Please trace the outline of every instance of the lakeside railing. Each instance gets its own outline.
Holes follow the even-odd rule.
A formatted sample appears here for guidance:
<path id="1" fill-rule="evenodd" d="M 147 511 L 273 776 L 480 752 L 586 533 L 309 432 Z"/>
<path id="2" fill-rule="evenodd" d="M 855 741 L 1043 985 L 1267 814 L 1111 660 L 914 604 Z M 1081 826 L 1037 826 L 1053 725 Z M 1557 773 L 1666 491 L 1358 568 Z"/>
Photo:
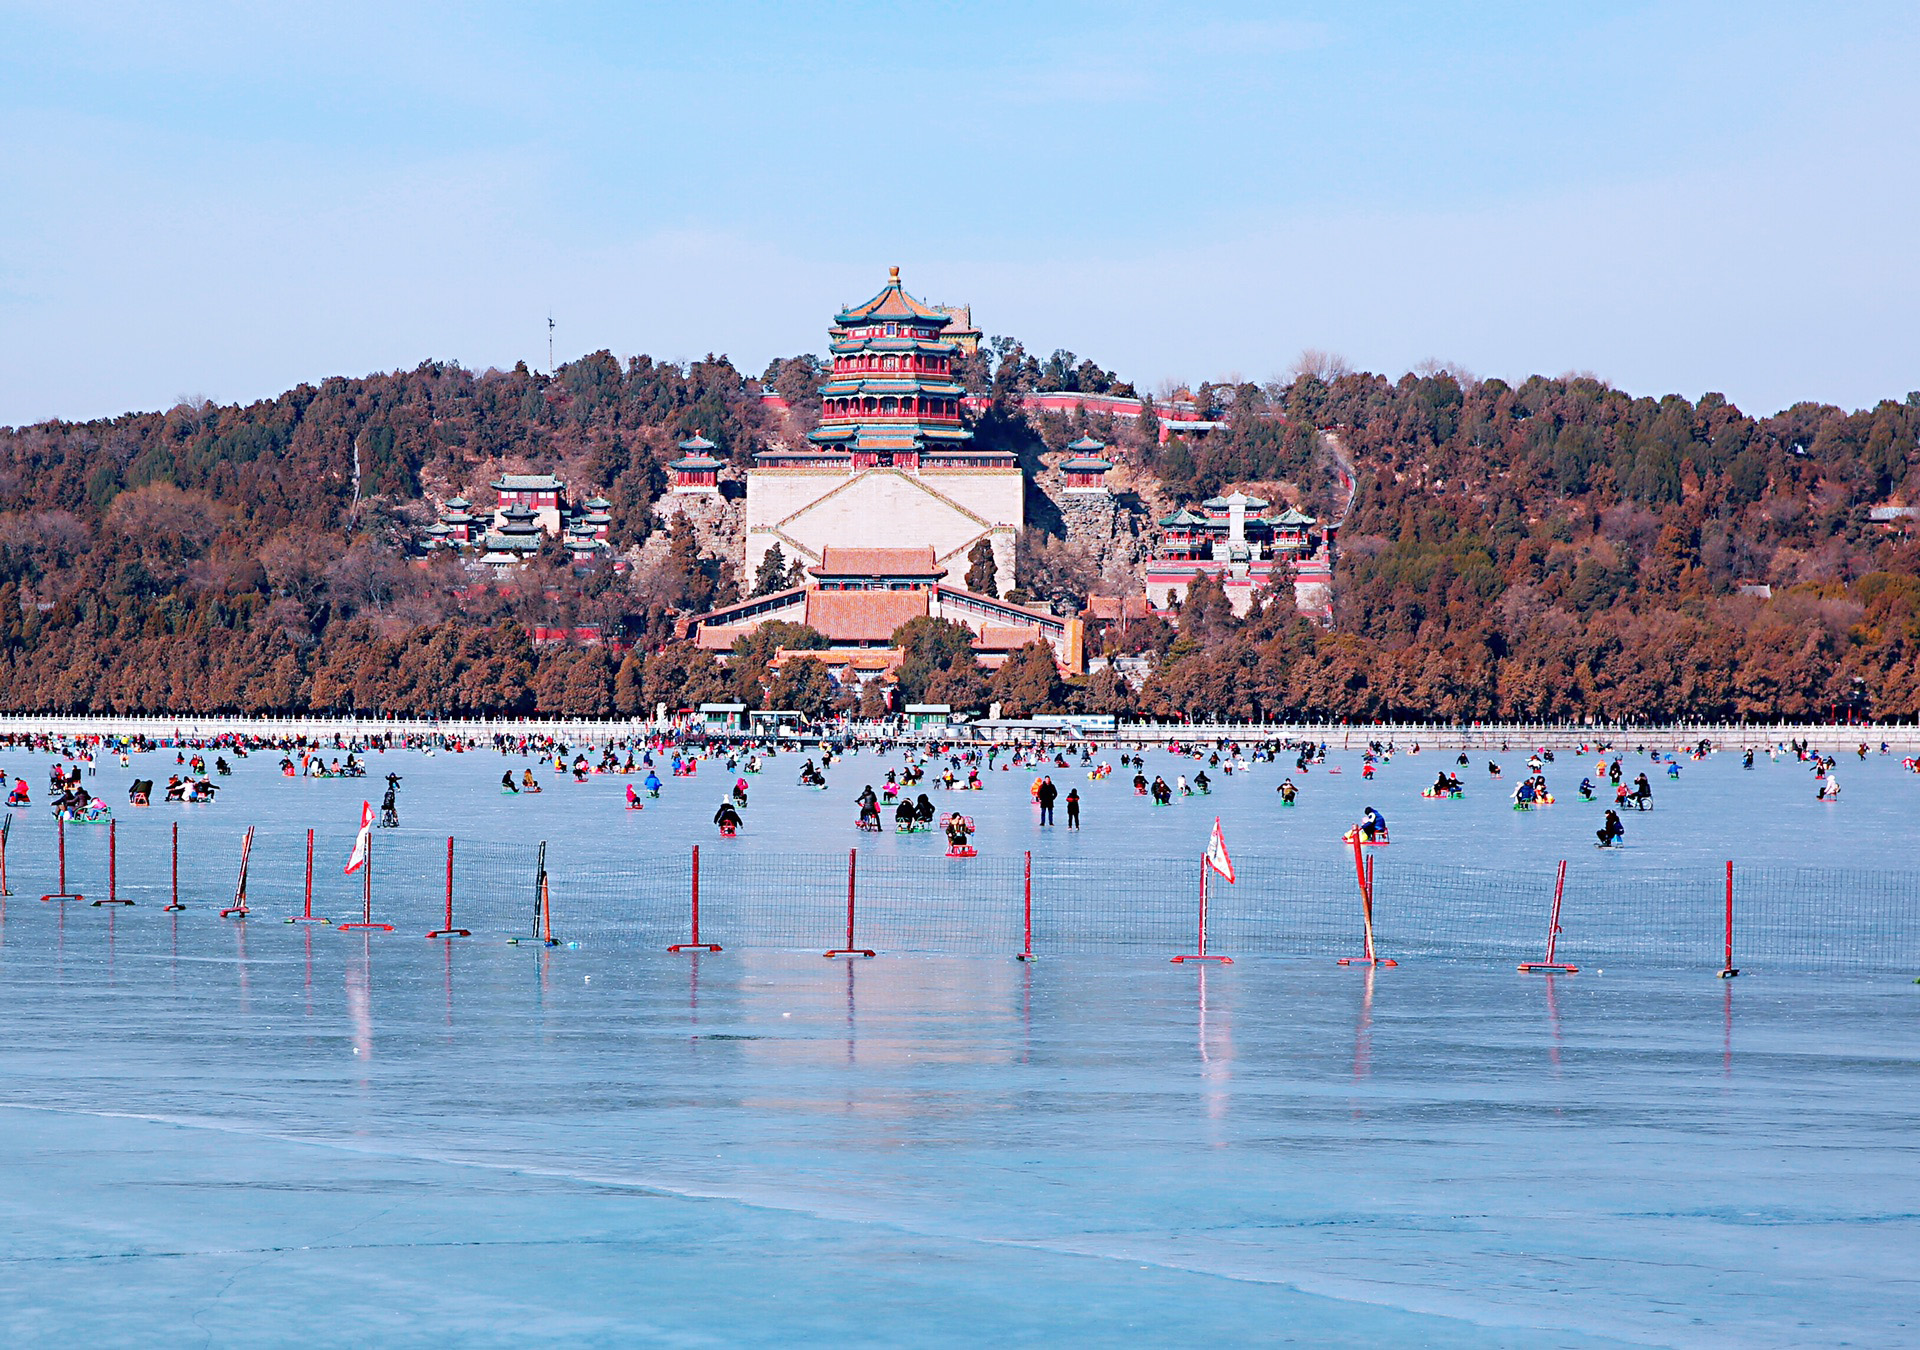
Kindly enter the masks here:
<path id="1" fill-rule="evenodd" d="M 62 909 L 61 942 L 75 943 L 99 900 L 133 901 L 113 922 L 119 940 L 165 931 L 176 944 L 211 941 L 222 911 L 244 902 L 246 917 L 224 920 L 276 931 L 306 914 L 391 925 L 395 943 L 453 929 L 479 941 L 555 942 L 640 956 L 680 947 L 939 953 L 1010 958 L 1019 953 L 1174 957 L 1194 951 L 1199 920 L 1199 859 L 1124 856 L 1091 863 L 1032 858 L 1030 854 L 951 858 L 930 838 L 923 857 L 855 849 L 799 854 L 752 850 L 740 839 L 635 860 L 559 856 L 537 842 L 457 841 L 412 830 L 374 831 L 371 881 L 341 873 L 354 841 L 348 830 L 302 831 L 249 834 L 240 826 L 199 829 L 184 852 L 158 831 L 129 846 L 105 826 L 67 826 L 62 863 L 58 831 L 40 821 L 0 846 L 10 898 L 0 903 L 8 944 L 24 940 L 19 916 Z M 1344 857 L 1240 858 L 1236 884 L 1213 879 L 1208 900 L 1207 949 L 1228 957 L 1354 958 L 1363 955 L 1363 894 L 1370 896 L 1374 937 L 1381 958 L 1515 964 L 1542 960 L 1556 894 L 1560 897 L 1557 961 L 1578 966 L 1756 972 L 1920 971 L 1920 872 L 1866 868 L 1709 866 L 1651 867 L 1627 851 L 1574 859 L 1565 871 L 1398 864 L 1384 848 L 1366 871 Z"/>
<path id="2" fill-rule="evenodd" d="M 873 721 L 837 720 L 813 725 L 796 734 L 800 740 L 853 736 L 921 743 L 1035 740 L 1119 743 L 1310 741 L 1353 750 L 1373 741 L 1437 748 L 1519 746 L 1565 747 L 1602 740 L 1618 745 L 1687 746 L 1705 740 L 1720 748 L 1801 740 L 1824 750 L 1850 750 L 1864 743 L 1877 750 L 1882 743 L 1901 750 L 1920 748 L 1920 722 L 1819 723 L 1698 721 L 1628 724 L 1528 721 L 1473 723 L 1429 722 L 1120 721 L 1110 729 L 1013 721 L 940 725 L 911 729 L 900 719 Z M 155 741 L 211 740 L 225 736 L 362 742 L 377 736 L 416 741 L 449 738 L 490 743 L 496 738 L 558 740 L 573 744 L 598 744 L 666 733 L 697 733 L 718 739 L 772 738 L 773 733 L 704 726 L 697 719 L 473 718 L 59 714 L 0 714 L 0 735 L 57 737 L 142 736 Z"/>

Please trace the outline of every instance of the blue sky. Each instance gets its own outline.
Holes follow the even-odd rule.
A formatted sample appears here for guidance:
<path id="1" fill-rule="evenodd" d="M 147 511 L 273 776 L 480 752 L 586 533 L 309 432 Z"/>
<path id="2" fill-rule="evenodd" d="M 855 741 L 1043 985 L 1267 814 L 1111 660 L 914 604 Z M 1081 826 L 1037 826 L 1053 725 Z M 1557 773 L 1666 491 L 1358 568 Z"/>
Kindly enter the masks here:
<path id="1" fill-rule="evenodd" d="M 244 401 L 320 378 L 452 358 L 472 367 L 545 362 L 549 310 L 561 359 L 599 348 L 685 360 L 716 350 L 755 372 L 772 356 L 821 349 L 832 310 L 873 293 L 894 262 L 923 299 L 971 303 L 983 329 L 1087 355 L 1141 383 L 1278 376 L 1309 346 L 1393 375 L 1428 359 L 1503 378 L 1586 369 L 1636 393 L 1721 391 L 1756 413 L 1808 398 L 1861 407 L 1920 387 L 1920 6 L 1909 4 L 909 4 L 765 5 L 95 4 L 0 2 L 0 424 L 167 406 L 183 394 Z"/>

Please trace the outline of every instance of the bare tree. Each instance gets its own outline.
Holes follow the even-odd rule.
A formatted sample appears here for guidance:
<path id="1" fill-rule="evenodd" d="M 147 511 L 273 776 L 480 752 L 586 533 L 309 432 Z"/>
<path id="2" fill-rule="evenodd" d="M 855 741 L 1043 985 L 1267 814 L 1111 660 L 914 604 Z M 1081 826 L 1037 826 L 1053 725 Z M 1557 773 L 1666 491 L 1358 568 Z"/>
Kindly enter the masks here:
<path id="1" fill-rule="evenodd" d="M 337 543 L 328 537 L 307 531 L 289 530 L 274 535 L 259 551 L 257 556 L 275 590 L 311 609 L 322 597 L 327 585 L 326 568 L 337 549 Z"/>
<path id="2" fill-rule="evenodd" d="M 92 547 L 92 535 L 85 523 L 67 511 L 38 511 L 29 513 L 8 513 L 0 517 L 0 548 L 17 548 L 25 552 L 51 555 L 56 562 L 62 562 Z"/>
<path id="3" fill-rule="evenodd" d="M 1581 381 L 1589 381 L 1599 386 L 1603 389 L 1608 389 L 1612 387 L 1608 381 L 1590 369 L 1568 369 L 1556 377 L 1559 381 L 1570 384 Z"/>
<path id="4" fill-rule="evenodd" d="M 1431 357 L 1416 363 L 1412 368 L 1412 373 L 1428 379 L 1443 375 L 1449 376 L 1464 389 L 1471 389 L 1480 383 L 1479 377 L 1462 363 Z"/>
<path id="5" fill-rule="evenodd" d="M 357 540 L 324 569 L 329 596 L 336 606 L 349 613 L 365 609 L 378 614 L 387 612 L 409 587 L 408 570 L 400 559 L 367 540 Z"/>
<path id="6" fill-rule="evenodd" d="M 202 493 L 184 491 L 162 480 L 117 495 L 105 515 L 107 530 L 129 536 L 146 556 L 195 554 L 214 538 L 230 511 Z"/>
<path id="7" fill-rule="evenodd" d="M 1352 373 L 1346 358 L 1330 351 L 1314 348 L 1305 348 L 1297 356 L 1288 371 L 1294 377 L 1312 377 L 1324 384 L 1330 384 L 1340 377 Z"/>
<path id="8" fill-rule="evenodd" d="M 1058 539 L 1030 527 L 1016 537 L 1016 579 L 1021 589 L 1034 598 L 1070 597 L 1082 601 L 1099 583 L 1099 571 L 1085 549 L 1064 539 Z"/>

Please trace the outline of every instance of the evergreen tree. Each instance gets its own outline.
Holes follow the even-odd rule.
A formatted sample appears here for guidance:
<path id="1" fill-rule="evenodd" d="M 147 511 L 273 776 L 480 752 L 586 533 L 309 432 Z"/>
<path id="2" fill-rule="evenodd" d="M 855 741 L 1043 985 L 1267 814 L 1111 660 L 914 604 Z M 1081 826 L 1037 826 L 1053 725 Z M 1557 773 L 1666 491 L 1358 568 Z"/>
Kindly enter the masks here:
<path id="1" fill-rule="evenodd" d="M 1235 622 L 1231 605 L 1222 585 L 1217 579 L 1204 574 L 1195 578 L 1189 585 L 1185 599 L 1180 607 L 1180 631 L 1198 641 L 1206 642 L 1224 634 Z"/>
<path id="2" fill-rule="evenodd" d="M 668 568 L 677 585 L 679 602 L 682 607 L 698 613 L 737 598 L 737 591 L 722 563 L 705 559 L 701 554 L 697 533 L 689 517 L 684 512 L 677 515 L 669 531 Z"/>
<path id="3" fill-rule="evenodd" d="M 1076 704 L 1088 712 L 1098 714 L 1125 714 L 1131 711 L 1132 692 L 1126 680 L 1109 665 L 1094 673 L 1077 692 Z"/>
<path id="4" fill-rule="evenodd" d="M 1140 415 L 1136 425 L 1142 443 L 1151 448 L 1157 447 L 1160 428 L 1160 423 L 1151 395 L 1140 398 Z"/>
<path id="5" fill-rule="evenodd" d="M 997 569 L 991 539 L 983 537 L 973 546 L 968 555 L 968 568 L 965 579 L 967 589 L 982 595 L 997 595 Z"/>
<path id="6" fill-rule="evenodd" d="M 973 633 L 963 622 L 922 617 L 910 620 L 895 631 L 891 644 L 903 651 L 902 662 L 895 676 L 903 702 L 941 701 L 932 693 L 936 677 L 955 671 L 978 673 L 973 648 Z"/>
<path id="7" fill-rule="evenodd" d="M 1155 467 L 1160 478 L 1170 492 L 1182 496 L 1191 495 L 1195 489 L 1198 468 L 1191 447 L 1185 438 L 1175 435 L 1159 453 Z"/>
<path id="8" fill-rule="evenodd" d="M 769 692 L 769 703 L 773 708 L 798 712 L 810 719 L 819 719 L 828 713 L 837 692 L 820 661 L 809 658 L 789 659 L 778 673 Z"/>
<path id="9" fill-rule="evenodd" d="M 1014 652 L 993 676 L 988 687 L 989 698 L 1002 704 L 1003 716 L 1023 717 L 1058 709 L 1065 697 L 1065 686 L 1060 679 L 1052 648 L 1045 641 L 1037 640 Z"/>
<path id="10" fill-rule="evenodd" d="M 784 590 L 796 584 L 779 544 L 775 543 L 768 547 L 758 567 L 751 594 L 756 597 Z"/>
<path id="11" fill-rule="evenodd" d="M 957 662 L 948 669 L 935 672 L 927 684 L 920 702 L 944 704 L 955 710 L 972 710 L 984 707 L 987 699 L 987 681 L 977 661 Z"/>
<path id="12" fill-rule="evenodd" d="M 780 650 L 820 650 L 830 646 L 829 640 L 817 630 L 805 624 L 779 620 L 771 620 L 760 624 L 750 632 L 736 639 L 732 647 L 727 669 L 733 680 L 736 698 L 754 707 L 763 707 L 764 692 L 769 682 L 770 663 Z"/>
<path id="13" fill-rule="evenodd" d="M 643 714 L 647 712 L 642 700 L 642 684 L 644 663 L 638 651 L 629 651 L 619 667 L 614 684 L 614 707 L 617 712 L 628 715 Z"/>
<path id="14" fill-rule="evenodd" d="M 577 652 L 566 674 L 562 688 L 562 705 L 567 715 L 595 717 L 607 715 L 612 709 L 608 663 L 603 648 L 596 646 Z"/>
<path id="15" fill-rule="evenodd" d="M 676 514 L 669 530 L 668 561 L 671 570 L 684 588 L 698 584 L 701 560 L 698 538 L 690 517 L 684 511 Z"/>

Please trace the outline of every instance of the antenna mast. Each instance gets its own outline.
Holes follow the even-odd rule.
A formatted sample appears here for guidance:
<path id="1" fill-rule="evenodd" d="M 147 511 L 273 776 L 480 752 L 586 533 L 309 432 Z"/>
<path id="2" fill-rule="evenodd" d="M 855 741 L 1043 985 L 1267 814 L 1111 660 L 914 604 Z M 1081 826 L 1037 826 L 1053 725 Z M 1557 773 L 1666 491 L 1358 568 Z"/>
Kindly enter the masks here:
<path id="1" fill-rule="evenodd" d="M 547 322 L 549 330 L 549 373 L 551 377 L 555 370 L 554 357 L 554 335 L 555 323 L 550 311 Z"/>

